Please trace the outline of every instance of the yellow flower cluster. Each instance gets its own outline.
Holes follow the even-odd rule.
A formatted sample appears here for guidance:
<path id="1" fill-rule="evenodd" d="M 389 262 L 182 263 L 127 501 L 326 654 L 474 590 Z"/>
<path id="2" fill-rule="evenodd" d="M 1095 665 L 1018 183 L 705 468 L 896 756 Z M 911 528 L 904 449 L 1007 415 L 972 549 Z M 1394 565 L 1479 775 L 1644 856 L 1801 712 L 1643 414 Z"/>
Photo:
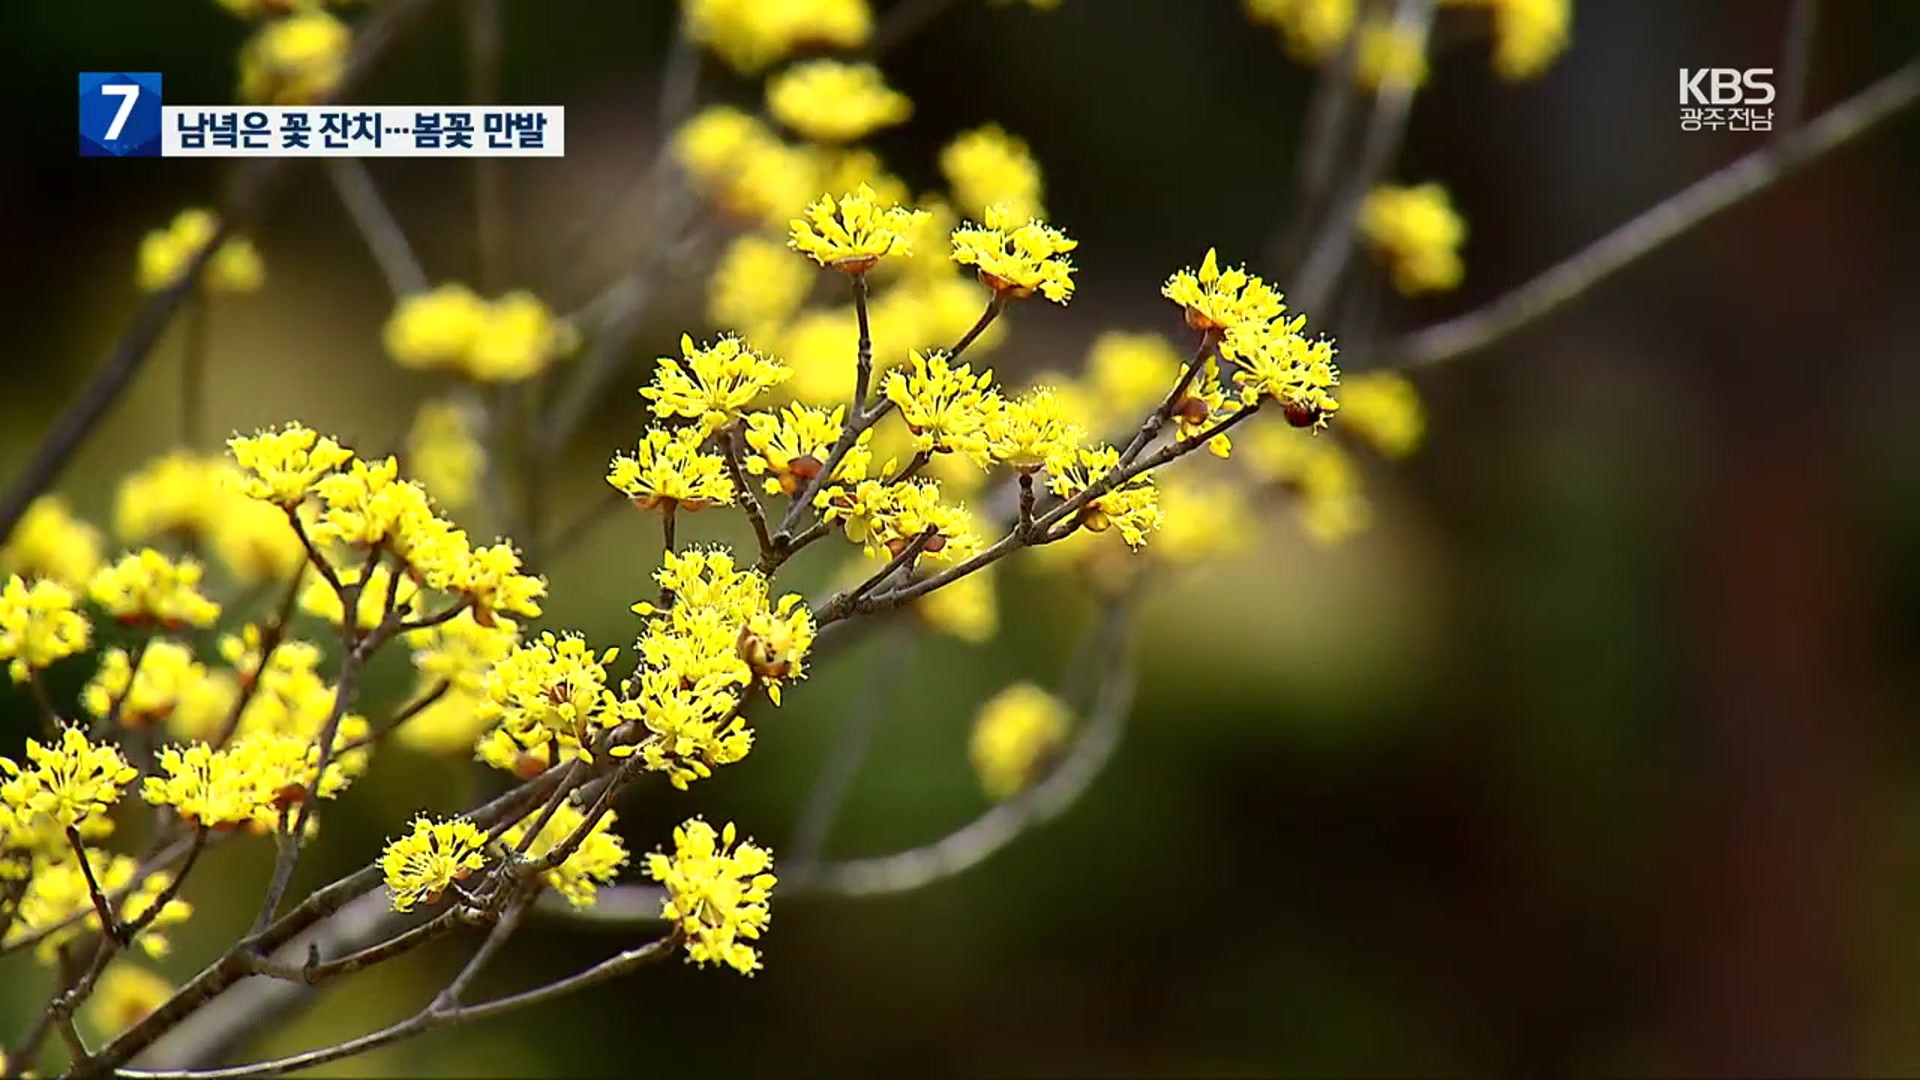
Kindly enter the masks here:
<path id="1" fill-rule="evenodd" d="M 188 557 L 175 561 L 149 547 L 126 555 L 96 571 L 89 583 L 89 597 L 119 622 L 126 625 L 155 625 L 168 629 L 211 626 L 218 618 L 222 607 L 201 593 L 202 565 Z"/>
<path id="2" fill-rule="evenodd" d="M 40 580 L 29 583 L 13 574 L 0 589 L 0 660 L 8 661 L 11 678 L 16 682 L 27 681 L 31 673 L 88 648 L 92 628 L 83 614 L 77 611 L 74 591 L 56 581 Z"/>
<path id="3" fill-rule="evenodd" d="M 1352 457 L 1331 440 L 1302 438 L 1299 433 L 1284 429 L 1256 427 L 1246 438 L 1244 456 L 1254 475 L 1296 495 L 1301 523 L 1310 537 L 1326 545 L 1340 542 L 1370 524 L 1372 511 L 1361 486 L 1358 468 Z"/>
<path id="4" fill-rule="evenodd" d="M 1459 284 L 1465 272 L 1458 252 L 1467 231 L 1464 223 L 1452 207 L 1445 188 L 1435 182 L 1411 187 L 1380 186 L 1368 194 L 1360 207 L 1358 226 L 1370 248 L 1388 268 L 1395 288 L 1403 294 L 1450 290 Z"/>
<path id="5" fill-rule="evenodd" d="M 0 756 L 0 807 L 4 807 L 8 825 L 30 831 L 49 822 L 56 831 L 74 827 L 95 816 L 104 815 L 119 800 L 123 788 L 138 775 L 112 744 L 93 744 L 79 728 L 64 728 L 56 742 L 45 743 L 29 738 L 24 749 L 28 766 Z"/>
<path id="6" fill-rule="evenodd" d="M 75 516 L 63 496 L 48 494 L 36 498 L 29 506 L 0 553 L 0 573 L 17 574 L 30 579 L 43 578 L 74 589 L 83 589 L 101 561 L 104 540 L 100 530 Z"/>
<path id="7" fill-rule="evenodd" d="M 845 406 L 828 409 L 794 403 L 780 410 L 745 414 L 745 440 L 750 452 L 743 465 L 748 473 L 757 476 L 765 475 L 764 488 L 770 494 L 794 495 L 824 468 L 825 460 L 843 432 Z M 836 482 L 855 483 L 866 478 L 871 458 L 872 428 L 862 431 L 829 479 Z"/>
<path id="8" fill-rule="evenodd" d="M 1282 407 L 1289 422 L 1297 427 L 1321 427 L 1340 406 L 1330 390 L 1339 380 L 1332 343 L 1324 338 L 1310 341 L 1301 335 L 1306 316 L 1287 317 L 1283 296 L 1260 278 L 1240 268 L 1220 269 L 1216 251 L 1210 248 L 1199 269 L 1176 272 L 1163 288 L 1164 295 L 1183 307 L 1188 326 L 1218 336 L 1218 354 L 1235 368 L 1233 380 L 1245 405 L 1271 399 Z"/>
<path id="9" fill-rule="evenodd" d="M 769 897 L 776 883 L 770 850 L 738 838 L 731 821 L 718 833 L 704 821 L 695 817 L 674 830 L 675 849 L 671 857 L 657 852 L 648 856 L 648 873 L 668 891 L 661 916 L 674 924 L 685 938 L 689 959 L 698 964 L 725 964 L 747 975 L 761 967 L 760 954 L 750 943 L 758 939 L 770 921 Z"/>
<path id="10" fill-rule="evenodd" d="M 351 28 L 329 13 L 313 5 L 264 23 L 241 48 L 239 97 L 245 102 L 281 105 L 311 104 L 330 98 L 344 76 L 353 40 Z"/>
<path id="11" fill-rule="evenodd" d="M 394 911 L 407 912 L 419 903 L 436 903 L 446 890 L 485 866 L 486 833 L 467 820 L 434 821 L 421 815 L 413 821 L 409 833 L 388 843 L 381 856 L 380 865 Z"/>
<path id="12" fill-rule="evenodd" d="M 1341 426 L 1343 430 L 1363 440 L 1384 456 L 1395 458 L 1406 456 L 1417 447 L 1424 433 L 1424 415 L 1417 390 L 1406 377 L 1390 372 L 1369 372 L 1343 379 L 1341 391 Z"/>
<path id="13" fill-rule="evenodd" d="M 894 402 L 913 437 L 914 450 L 926 453 L 962 453 L 983 469 L 992 462 L 987 431 L 1004 405 L 994 386 L 991 369 L 975 376 L 967 364 L 952 365 L 944 352 L 910 353 L 910 369 L 891 372 L 881 386 L 885 396 Z"/>
<path id="14" fill-rule="evenodd" d="M 1429 73 L 1424 36 L 1390 20 L 1368 20 L 1360 29 L 1356 55 L 1355 77 L 1363 88 L 1371 92 L 1390 90 L 1416 89 L 1425 83 Z"/>
<path id="15" fill-rule="evenodd" d="M 420 482 L 440 507 L 456 514 L 473 504 L 485 473 L 487 456 L 475 430 L 477 426 L 467 409 L 453 401 L 429 400 L 421 403 L 406 438 L 403 460 L 407 474 Z"/>
<path id="16" fill-rule="evenodd" d="M 496 727 L 479 749 L 479 755 L 490 763 L 514 769 L 521 753 L 564 753 L 567 757 L 590 756 L 595 739 L 632 716 L 633 706 L 620 700 L 609 687 L 606 666 L 618 656 L 617 648 L 595 653 L 581 637 L 543 632 L 538 638 L 519 645 L 493 666 L 481 682 L 480 718 Z"/>
<path id="17" fill-rule="evenodd" d="M 98 1037 L 110 1040 L 142 1020 L 172 996 L 175 988 L 166 978 L 148 969 L 127 963 L 116 963 L 105 971 L 96 982 L 94 992 L 82 1007 L 81 1016 Z"/>
<path id="18" fill-rule="evenodd" d="M 1318 62 L 1331 56 L 1346 39 L 1356 19 L 1357 0 L 1245 0 L 1245 6 L 1252 19 L 1271 24 L 1279 30 L 1290 54 L 1303 62 Z"/>
<path id="19" fill-rule="evenodd" d="M 81 692 L 81 703 L 88 713 L 97 718 L 106 718 L 118 703 L 120 723 L 127 728 L 148 728 L 168 721 L 182 700 L 210 685 L 208 670 L 196 660 L 191 649 L 176 641 L 156 638 L 147 643 L 136 659 L 123 648 L 111 648 L 104 654 L 93 677 Z"/>
<path id="20" fill-rule="evenodd" d="M 689 38 L 713 50 L 742 74 L 755 74 L 807 44 L 852 49 L 865 45 L 872 30 L 872 17 L 866 0 L 782 0 L 776 4 L 758 0 L 689 0 L 683 6 L 685 31 Z"/>
<path id="21" fill-rule="evenodd" d="M 807 139 L 825 143 L 844 143 L 862 139 L 876 130 L 902 122 L 912 114 L 911 101 L 887 86 L 879 69 L 870 64 L 851 64 L 822 59 L 795 64 L 768 82 L 766 94 L 769 113 L 782 124 Z"/>
<path id="22" fill-rule="evenodd" d="M 475 751 L 477 739 L 490 725 L 483 702 L 485 677 L 519 642 L 519 628 L 513 621 L 497 617 L 491 626 L 481 626 L 468 611 L 438 625 L 408 632 L 406 640 L 413 650 L 412 663 L 419 676 L 415 700 L 433 699 L 395 732 L 396 742 L 436 754 Z M 508 739 L 490 744 L 498 751 L 509 752 L 505 759 L 496 761 L 482 752 L 480 756 L 498 767 L 513 771 L 522 751 Z"/>
<path id="23" fill-rule="evenodd" d="M 16 916 L 0 945 L 1 949 L 34 935 L 41 935 L 33 954 L 43 964 L 55 963 L 64 948 L 88 935 L 98 935 L 103 928 L 91 898 L 87 873 L 73 852 L 35 857 L 28 883 L 15 908 Z M 124 895 L 112 912 L 119 923 L 147 922 L 147 929 L 139 935 L 136 944 L 147 956 L 165 956 L 171 947 L 163 928 L 185 921 L 194 909 L 186 902 L 174 897 L 157 911 L 152 911 L 172 882 L 172 876 L 163 872 L 141 876 L 135 859 L 87 847 L 85 855 L 94 880 L 106 896 Z"/>
<path id="24" fill-rule="evenodd" d="M 189 265 L 212 241 L 218 229 L 216 216 L 208 210 L 193 208 L 179 212 L 167 228 L 152 231 L 144 237 L 138 251 L 137 278 L 140 288 L 151 293 L 164 290 L 179 281 Z M 219 293 L 244 293 L 258 290 L 264 282 L 264 264 L 256 248 L 245 237 L 232 237 L 223 241 L 211 258 L 201 279 L 200 288 L 205 291 Z"/>
<path id="25" fill-rule="evenodd" d="M 648 430 L 638 442 L 635 455 L 616 455 L 610 465 L 606 481 L 631 499 L 642 510 L 660 510 L 669 514 L 681 509 L 694 513 L 712 504 L 731 505 L 735 494 L 725 457 L 703 449 L 709 438 L 701 427 L 685 427 L 671 430 L 657 427 Z"/>
<path id="26" fill-rule="evenodd" d="M 1451 6 L 1486 8 L 1492 13 L 1494 38 L 1493 66 L 1497 73 L 1509 80 L 1530 79 L 1542 73 L 1567 48 L 1572 18 L 1572 0 L 1443 0 Z"/>
<path id="27" fill-rule="evenodd" d="M 953 259 L 958 264 L 975 267 L 981 282 L 1001 296 L 1016 300 L 1030 297 L 1037 291 L 1048 300 L 1063 304 L 1071 297 L 1074 286 L 1072 279 L 1073 266 L 1067 256 L 1078 244 L 1064 233 L 1035 219 L 1020 225 L 1008 209 L 996 204 L 986 209 L 984 226 L 966 226 L 952 233 Z"/>
<path id="28" fill-rule="evenodd" d="M 578 845 L 556 866 L 543 873 L 542 880 L 575 909 L 593 906 L 599 886 L 613 882 L 630 858 L 623 841 L 613 830 L 617 817 L 615 812 L 607 811 L 595 820 Z M 505 831 L 501 841 L 507 849 L 516 850 L 525 842 L 524 858 L 536 861 L 544 860 L 586 826 L 587 816 L 570 802 L 561 802 L 531 841 L 526 838 L 533 822 L 525 819 Z"/>
<path id="29" fill-rule="evenodd" d="M 791 222 L 790 246 L 820 264 L 849 274 L 864 273 L 887 255 L 909 255 L 913 236 L 930 215 L 926 212 L 883 203 L 870 186 L 862 183 L 856 191 L 837 198 L 825 194 L 809 206 L 804 216 Z"/>
<path id="30" fill-rule="evenodd" d="M 689 334 L 681 337 L 682 360 L 664 356 L 658 360 L 652 384 L 639 392 L 650 401 L 653 413 L 660 418 L 681 417 L 696 421 L 703 433 L 710 436 L 739 418 L 743 410 L 768 390 L 789 378 L 791 371 L 776 360 L 758 354 L 737 336 L 724 335 L 707 347 L 696 346 Z"/>
<path id="31" fill-rule="evenodd" d="M 981 707 L 973 726 L 969 753 L 976 774 L 986 794 L 996 800 L 1008 798 L 1034 782 L 1052 762 L 1064 742 L 1073 720 L 1070 710 L 1053 695 L 1033 684 L 1022 682 L 1005 688 Z"/>
<path id="32" fill-rule="evenodd" d="M 961 133 L 942 149 L 938 163 L 948 182 L 956 206 L 965 214 L 984 215 L 991 206 L 1000 205 L 1012 220 L 1026 220 L 1044 217 L 1042 174 L 1027 145 L 995 124 Z"/>
<path id="33" fill-rule="evenodd" d="M 383 337 L 388 354 L 401 366 L 422 370 L 449 371 L 476 382 L 517 382 L 536 376 L 578 347 L 578 333 L 530 292 L 514 291 L 488 302 L 463 285 L 452 283 L 401 298 L 384 328 Z"/>
<path id="34" fill-rule="evenodd" d="M 1098 533 L 1115 528 L 1130 548 L 1144 546 L 1147 534 L 1159 528 L 1162 518 L 1154 482 L 1150 476 L 1143 474 L 1129 479 L 1087 502 L 1080 512 L 1079 524 L 1089 532 Z M 1049 489 L 1063 500 L 1076 497 L 1118 468 L 1119 454 L 1114 448 L 1102 446 L 1057 455 L 1048 461 Z"/>
<path id="35" fill-rule="evenodd" d="M 236 580 L 250 583 L 288 578 L 305 559 L 305 552 L 281 511 L 239 493 L 240 473 L 229 459 L 175 451 L 158 457 L 125 477 L 117 488 L 115 502 L 115 532 L 122 541 L 149 543 L 169 538 L 209 550 Z"/>

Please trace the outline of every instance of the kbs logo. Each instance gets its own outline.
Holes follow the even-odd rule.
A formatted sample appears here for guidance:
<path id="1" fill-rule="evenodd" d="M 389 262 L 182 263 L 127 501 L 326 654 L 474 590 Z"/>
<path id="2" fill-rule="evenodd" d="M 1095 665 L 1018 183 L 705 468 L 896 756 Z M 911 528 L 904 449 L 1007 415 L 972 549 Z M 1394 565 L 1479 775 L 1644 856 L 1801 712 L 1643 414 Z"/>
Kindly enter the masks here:
<path id="1" fill-rule="evenodd" d="M 1770 80 L 1773 68 L 1739 69 L 1713 68 L 1690 69 L 1680 68 L 1680 105 L 1770 105 L 1775 99 L 1775 90 Z"/>
<path id="2" fill-rule="evenodd" d="M 1769 107 L 1775 100 L 1776 92 L 1771 80 L 1773 68 L 1734 69 L 1730 68 L 1682 68 L 1678 70 L 1682 129 L 1686 131 L 1715 130 L 1746 131 L 1768 131 L 1772 130 L 1773 110 Z"/>

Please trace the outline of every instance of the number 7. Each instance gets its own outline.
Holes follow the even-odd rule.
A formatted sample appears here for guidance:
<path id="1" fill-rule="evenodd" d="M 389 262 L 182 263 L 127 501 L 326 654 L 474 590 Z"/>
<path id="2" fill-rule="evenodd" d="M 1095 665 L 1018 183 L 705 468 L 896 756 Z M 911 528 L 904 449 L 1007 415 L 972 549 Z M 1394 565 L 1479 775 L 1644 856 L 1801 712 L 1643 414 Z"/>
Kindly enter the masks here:
<path id="1" fill-rule="evenodd" d="M 139 96 L 140 88 L 138 84 L 105 84 L 100 87 L 101 93 L 106 96 L 115 96 L 123 98 L 116 113 L 105 133 L 103 141 L 112 142 L 118 138 Z"/>

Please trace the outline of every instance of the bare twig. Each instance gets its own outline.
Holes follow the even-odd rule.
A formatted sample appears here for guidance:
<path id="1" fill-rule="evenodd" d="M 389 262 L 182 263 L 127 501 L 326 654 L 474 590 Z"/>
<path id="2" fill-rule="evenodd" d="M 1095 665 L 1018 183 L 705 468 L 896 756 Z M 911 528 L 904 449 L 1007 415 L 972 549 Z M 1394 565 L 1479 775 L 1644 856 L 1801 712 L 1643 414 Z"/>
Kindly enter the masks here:
<path id="1" fill-rule="evenodd" d="M 1479 350 L 1548 315 L 1622 269 L 1684 233 L 1769 186 L 1797 168 L 1862 135 L 1920 99 L 1920 62 L 1918 58 L 1791 132 L 1747 154 L 1623 224 L 1575 254 L 1480 309 L 1417 332 L 1388 347 L 1387 362 L 1402 367 L 1418 367 L 1440 363 Z"/>
<path id="2" fill-rule="evenodd" d="M 1796 128 L 1803 118 L 1818 22 L 1818 0 L 1793 0 L 1786 25 L 1780 81 L 1779 102 L 1776 109 L 1779 118 L 1776 129 L 1780 136 Z"/>
<path id="3" fill-rule="evenodd" d="M 326 161 L 327 176 L 349 217 L 365 242 L 392 295 L 397 298 L 427 290 L 431 283 L 400 225 L 380 193 L 369 170 L 360 159 L 331 158 Z"/>

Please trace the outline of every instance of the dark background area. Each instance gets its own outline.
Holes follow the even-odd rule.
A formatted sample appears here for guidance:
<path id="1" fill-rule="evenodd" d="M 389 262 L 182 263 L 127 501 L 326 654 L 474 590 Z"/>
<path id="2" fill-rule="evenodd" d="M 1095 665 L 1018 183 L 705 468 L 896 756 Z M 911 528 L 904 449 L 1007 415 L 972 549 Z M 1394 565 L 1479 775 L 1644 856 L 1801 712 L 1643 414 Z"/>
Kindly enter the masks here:
<path id="1" fill-rule="evenodd" d="M 508 1021 L 436 1034 L 332 1069 L 337 1073 L 795 1072 L 1173 1074 L 1486 1072 L 1913 1073 L 1920 1064 L 1920 454 L 1918 121 L 1910 115 L 1707 225 L 1498 347 L 1417 375 L 1430 411 L 1430 442 L 1410 463 L 1370 471 L 1379 523 L 1345 548 L 1322 550 L 1277 514 L 1248 553 L 1155 596 L 1137 634 L 1143 694 L 1119 757 L 1076 809 L 968 875 L 898 899 L 780 902 L 757 978 L 669 965 Z M 995 119 L 1029 140 L 1047 173 L 1050 213 L 1081 240 L 1079 291 L 1067 311 L 1022 309 L 995 365 L 1012 371 L 1069 364 L 1102 328 L 1175 329 L 1158 282 L 1206 251 L 1249 260 L 1287 212 L 1299 121 L 1312 77 L 1226 0 L 1068 0 L 1053 14 L 964 0 L 884 64 L 917 113 L 877 148 L 916 188 L 934 183 L 937 148 L 956 131 Z M 1676 68 L 1779 66 L 1785 3 L 1585 0 L 1567 54 L 1538 82 L 1509 86 L 1488 72 L 1485 41 L 1443 36 L 1395 180 L 1443 180 L 1471 227 L 1459 293 L 1387 306 L 1402 330 L 1477 306 L 1755 144 L 1756 135 L 1678 129 Z M 0 11 L 15 122 L 0 179 L 0 286 L 10 300 L 0 471 L 10 475 L 134 310 L 133 253 L 141 235 L 216 192 L 217 162 L 77 159 L 69 96 L 77 70 L 162 70 L 169 104 L 229 99 L 243 27 L 208 1 L 17 2 Z M 568 157 L 507 166 L 514 225 L 507 278 L 567 309 L 628 260 L 639 201 L 620 197 L 645 172 L 670 4 L 508 1 L 503 101 L 568 106 Z M 212 424 L 225 431 L 296 419 L 369 442 L 397 433 L 429 384 L 381 357 L 385 288 L 317 169 L 301 167 L 258 233 L 271 281 L 216 313 Z M 981 807 L 963 752 L 972 710 L 1008 681 L 1056 675 L 1085 609 L 1038 577 L 1011 574 L 994 644 L 923 643 L 832 845 L 846 855 L 936 838 Z M 877 658 L 862 647 L 793 693 L 751 757 L 686 795 L 651 791 L 622 811 L 622 830 L 644 852 L 693 811 L 735 819 L 778 850 L 846 704 Z M 548 624 L 618 641 L 659 549 L 643 521 L 610 524 L 553 575 Z M 341 804 L 308 868 L 311 880 L 360 865 L 423 797 L 452 809 L 465 774 L 394 751 Z M 1822 5 L 1809 109 L 1830 106 L 1920 49 L 1920 4 L 1832 0 Z M 171 445 L 174 352 L 158 359 L 62 482 L 79 510 L 103 521 L 117 476 Z M 470 175 L 458 162 L 371 162 L 434 278 L 471 276 Z M 279 1053 L 374 1028 L 424 1001 L 469 946 L 463 941 L 350 984 L 269 1043 Z M 457 102 L 465 93 L 455 6 L 442 3 L 364 90 L 374 103 Z M 228 939 L 265 878 L 267 853 L 221 850 L 187 894 L 203 909 L 164 968 L 179 978 Z M 487 982 L 514 987 L 587 965 L 640 934 L 546 922 L 525 933 Z M 646 422 L 624 387 L 605 403 L 552 498 L 591 499 L 606 457 Z M 688 273 L 684 311 L 643 334 L 626 387 L 700 315 L 698 273 Z M 41 993 L 19 966 L 0 989 L 0 1037 L 12 1038 Z M 754 88 L 711 69 L 705 94 L 749 98 Z M 8 732 L 25 731 L 26 695 L 10 694 Z"/>

